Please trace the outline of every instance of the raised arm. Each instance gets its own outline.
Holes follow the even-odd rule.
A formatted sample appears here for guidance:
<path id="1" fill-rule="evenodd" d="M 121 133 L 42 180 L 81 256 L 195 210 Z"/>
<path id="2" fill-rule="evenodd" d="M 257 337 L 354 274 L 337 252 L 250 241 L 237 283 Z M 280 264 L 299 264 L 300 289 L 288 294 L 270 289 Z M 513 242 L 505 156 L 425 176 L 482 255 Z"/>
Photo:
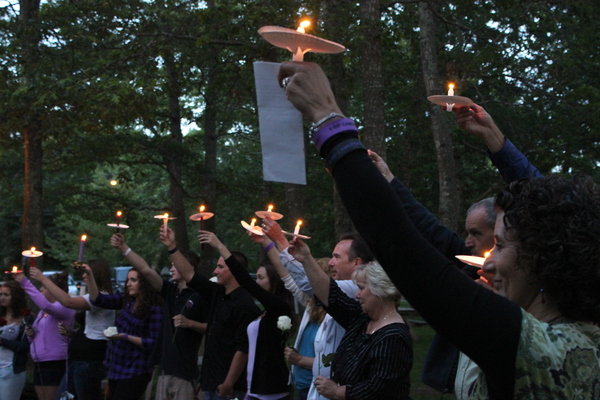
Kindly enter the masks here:
<path id="1" fill-rule="evenodd" d="M 145 277 L 156 291 L 162 290 L 163 280 L 160 275 L 149 266 L 147 262 L 130 248 L 125 242 L 124 236 L 119 233 L 115 233 L 110 239 L 111 246 L 119 250 L 126 258 L 133 268 Z"/>
<path id="2" fill-rule="evenodd" d="M 52 280 L 43 274 L 40 270 L 35 267 L 30 267 L 30 274 L 31 278 L 38 280 L 46 290 L 48 290 L 57 301 L 65 307 L 75 310 L 90 310 L 91 308 L 88 302 L 82 296 L 76 297 L 72 297 L 52 282 Z"/>
<path id="3" fill-rule="evenodd" d="M 454 108 L 459 126 L 466 131 L 484 140 L 489 151 L 488 154 L 493 163 L 497 167 L 505 182 L 509 183 L 523 178 L 542 177 L 542 175 L 536 167 L 505 137 L 486 110 L 482 107 L 476 104 L 472 104 L 471 106 Z"/>
<path id="4" fill-rule="evenodd" d="M 304 267 L 305 272 L 317 298 L 327 307 L 329 303 L 330 278 L 320 267 L 312 255 L 308 246 L 302 240 L 295 238 L 291 243 L 289 251 Z"/>
<path id="5" fill-rule="evenodd" d="M 195 275 L 195 271 L 194 266 L 192 266 L 178 249 L 176 245 L 174 232 L 168 227 L 161 226 L 160 237 L 161 242 L 166 246 L 169 253 L 171 261 L 184 280 L 189 283 Z"/>
<path id="6" fill-rule="evenodd" d="M 95 281 L 95 278 L 93 272 L 89 266 L 89 265 L 85 264 L 84 263 L 82 267 L 87 275 L 88 280 L 87 285 L 87 289 L 90 296 L 89 297 L 91 302 L 93 302 L 97 300 L 99 294 L 99 290 L 97 285 Z"/>
<path id="7" fill-rule="evenodd" d="M 21 286 L 40 309 L 58 318 L 63 318 L 65 319 L 72 318 L 76 311 L 67 308 L 58 303 L 50 303 L 45 297 L 23 274 L 15 274 L 15 280 L 19 281 Z"/>

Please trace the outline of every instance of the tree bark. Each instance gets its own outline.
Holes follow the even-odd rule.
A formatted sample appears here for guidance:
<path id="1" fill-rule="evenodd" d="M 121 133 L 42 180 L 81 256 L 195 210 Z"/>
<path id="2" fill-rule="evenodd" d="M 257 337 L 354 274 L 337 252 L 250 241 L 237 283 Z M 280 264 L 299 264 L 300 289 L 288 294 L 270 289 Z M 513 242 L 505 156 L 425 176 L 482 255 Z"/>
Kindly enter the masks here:
<path id="1" fill-rule="evenodd" d="M 166 74 L 167 72 L 167 90 L 169 113 L 170 135 L 170 139 L 173 143 L 170 147 L 171 151 L 167 158 L 168 166 L 170 189 L 170 203 L 171 213 L 176 219 L 172 221 L 178 248 L 183 251 L 189 251 L 189 239 L 186 224 L 187 221 L 183 199 L 184 193 L 182 186 L 182 168 L 179 158 L 179 151 L 183 146 L 183 136 L 181 128 L 181 113 L 179 101 L 181 93 L 179 85 L 179 78 L 172 51 L 166 50 L 164 55 Z"/>
<path id="2" fill-rule="evenodd" d="M 28 115 L 23 115 L 24 127 L 23 131 L 25 164 L 24 169 L 24 198 L 21 241 L 24 249 L 35 247 L 39 250 L 43 250 L 44 246 L 42 186 L 43 188 L 43 132 L 40 115 L 34 110 L 30 110 Z M 18 34 L 21 40 L 22 46 L 20 50 L 22 71 L 22 81 L 24 85 L 32 85 L 35 79 L 36 64 L 40 62 L 38 45 L 40 41 L 40 34 L 36 25 L 41 0 L 19 0 L 20 8 Z M 43 268 L 43 260 L 38 258 L 36 263 L 39 268 Z"/>
<path id="3" fill-rule="evenodd" d="M 460 199 L 455 168 L 451 132 L 444 110 L 439 105 L 430 104 L 431 125 L 436 151 L 439 181 L 439 209 L 438 216 L 441 222 L 451 229 L 456 230 L 459 211 Z M 419 2 L 419 16 L 421 61 L 426 91 L 427 96 L 442 93 L 442 86 L 438 71 L 437 58 L 437 49 L 435 37 L 435 23 L 433 13 L 428 2 Z"/>

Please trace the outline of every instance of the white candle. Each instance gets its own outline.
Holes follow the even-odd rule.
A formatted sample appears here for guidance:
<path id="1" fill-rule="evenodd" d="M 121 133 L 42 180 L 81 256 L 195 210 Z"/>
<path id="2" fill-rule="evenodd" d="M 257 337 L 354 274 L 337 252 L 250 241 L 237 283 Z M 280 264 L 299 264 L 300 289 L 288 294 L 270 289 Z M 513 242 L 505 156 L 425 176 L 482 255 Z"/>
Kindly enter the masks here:
<path id="1" fill-rule="evenodd" d="M 268 208 L 267 212 L 270 212 L 268 213 L 272 212 L 273 206 L 274 205 L 269 205 Z"/>
<path id="2" fill-rule="evenodd" d="M 300 220 L 298 220 L 294 230 L 294 235 L 298 235 L 299 233 L 300 227 L 302 223 L 302 221 Z"/>
<path id="3" fill-rule="evenodd" d="M 449 84 L 448 95 L 449 96 L 454 96 L 454 89 L 453 91 L 454 86 L 453 84 Z"/>
<path id="4" fill-rule="evenodd" d="M 165 232 L 166 232 L 168 224 L 169 216 L 168 212 L 167 214 L 166 212 L 163 217 L 164 217 L 164 228 Z"/>
<path id="5" fill-rule="evenodd" d="M 256 218 L 252 218 L 251 222 L 250 227 L 254 227 L 256 222 Z"/>
<path id="6" fill-rule="evenodd" d="M 309 26 L 310 26 L 310 21 L 306 20 L 301 22 L 299 28 L 298 26 L 297 31 L 301 33 L 305 33 L 305 28 Z"/>

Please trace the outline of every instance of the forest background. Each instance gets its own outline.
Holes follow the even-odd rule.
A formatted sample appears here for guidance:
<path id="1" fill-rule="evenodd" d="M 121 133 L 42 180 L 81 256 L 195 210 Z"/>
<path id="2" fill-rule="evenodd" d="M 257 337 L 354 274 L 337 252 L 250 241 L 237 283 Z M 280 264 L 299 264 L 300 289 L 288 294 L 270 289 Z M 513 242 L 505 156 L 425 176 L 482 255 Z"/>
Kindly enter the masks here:
<path id="1" fill-rule="evenodd" d="M 167 212 L 178 219 L 170 221 L 180 247 L 202 254 L 200 271 L 210 275 L 215 256 L 208 248 L 201 251 L 195 236 L 200 223 L 189 220 L 201 204 L 216 215 L 205 223 L 229 248 L 245 251 L 255 269 L 261 252 L 247 237 L 240 223 L 271 204 L 286 217 L 280 221 L 284 229 L 292 230 L 298 217 L 304 221 L 302 232 L 312 237 L 309 244 L 316 256 L 328 256 L 338 235 L 352 228 L 322 162 L 306 136 L 307 186 L 263 181 L 253 62 L 290 60 L 290 53 L 266 43 L 257 32 L 260 27 L 271 24 L 295 29 L 304 17 L 313 21 L 307 32 L 344 44 L 348 49 L 340 55 L 307 54 L 305 60 L 322 64 L 345 114 L 356 119 L 367 146 L 383 155 L 393 171 L 410 189 L 417 199 L 449 226 L 464 235 L 464 213 L 471 203 L 496 193 L 504 184 L 486 155 L 484 142 L 457 128 L 454 115 L 427 101 L 427 95 L 446 93 L 448 83 L 454 83 L 456 94 L 469 97 L 488 110 L 502 130 L 543 173 L 587 173 L 598 181 L 600 98 L 600 8 L 592 1 L 490 1 L 339 1 L 256 0 L 252 1 L 24 0 L 0 2 L 0 229 L 4 232 L 0 247 L 4 271 L 21 263 L 21 251 L 34 246 L 45 254 L 38 262 L 46 269 L 62 269 L 77 259 L 80 235 L 88 235 L 84 259 L 104 258 L 112 265 L 123 264 L 123 257 L 108 244 L 117 210 L 122 210 L 127 244 L 158 268 L 168 265 L 168 255 L 158 239 L 160 221 L 152 217 Z"/>

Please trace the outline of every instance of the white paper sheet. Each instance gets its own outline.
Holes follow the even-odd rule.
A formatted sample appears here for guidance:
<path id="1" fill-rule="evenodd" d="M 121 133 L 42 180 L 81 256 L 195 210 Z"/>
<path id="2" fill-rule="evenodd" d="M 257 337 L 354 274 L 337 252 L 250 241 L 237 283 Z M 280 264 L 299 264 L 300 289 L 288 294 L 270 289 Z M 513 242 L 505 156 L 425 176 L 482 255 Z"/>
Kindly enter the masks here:
<path id="1" fill-rule="evenodd" d="M 263 180 L 299 184 L 306 184 L 306 175 L 302 115 L 287 99 L 285 95 L 285 89 L 279 87 L 277 76 L 280 64 L 268 62 L 253 62 L 259 115 L 259 125 L 262 149 L 263 175 Z"/>

